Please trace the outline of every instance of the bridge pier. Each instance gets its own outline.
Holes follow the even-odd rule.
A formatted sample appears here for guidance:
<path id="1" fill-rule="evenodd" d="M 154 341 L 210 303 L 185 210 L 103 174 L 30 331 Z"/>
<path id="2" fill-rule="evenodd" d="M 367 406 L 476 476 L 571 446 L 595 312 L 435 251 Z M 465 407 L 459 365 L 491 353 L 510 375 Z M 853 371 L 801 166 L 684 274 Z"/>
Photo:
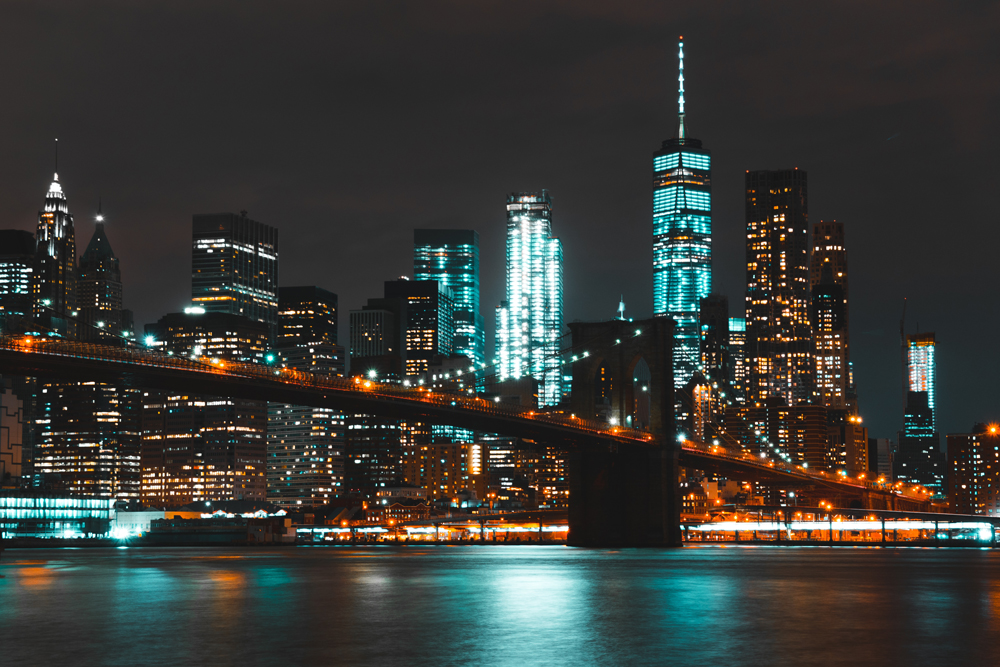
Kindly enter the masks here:
<path id="1" fill-rule="evenodd" d="M 569 481 L 570 485 L 568 545 L 582 547 L 666 547 L 681 546 L 680 507 L 678 484 L 678 456 L 676 447 L 666 448 L 620 448 L 618 452 L 586 450 L 572 452 L 569 457 Z"/>

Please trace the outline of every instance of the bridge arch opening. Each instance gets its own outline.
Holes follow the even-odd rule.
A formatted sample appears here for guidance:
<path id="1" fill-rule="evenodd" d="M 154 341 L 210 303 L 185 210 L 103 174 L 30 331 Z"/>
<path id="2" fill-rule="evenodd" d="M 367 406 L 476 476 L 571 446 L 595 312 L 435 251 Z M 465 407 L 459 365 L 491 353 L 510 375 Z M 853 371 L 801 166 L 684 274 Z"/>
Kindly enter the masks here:
<path id="1" fill-rule="evenodd" d="M 644 430 L 649 430 L 650 426 L 651 401 L 650 394 L 650 387 L 652 376 L 649 366 L 644 358 L 640 356 L 634 360 L 629 373 L 632 397 L 630 402 L 631 412 L 627 417 L 627 426 Z"/>

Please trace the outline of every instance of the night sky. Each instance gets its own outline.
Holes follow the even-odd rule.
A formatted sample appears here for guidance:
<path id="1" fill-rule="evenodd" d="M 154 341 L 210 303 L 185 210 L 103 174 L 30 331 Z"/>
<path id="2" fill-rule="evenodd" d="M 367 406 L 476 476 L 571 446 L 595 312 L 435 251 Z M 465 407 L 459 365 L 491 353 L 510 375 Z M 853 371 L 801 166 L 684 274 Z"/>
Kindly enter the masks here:
<path id="1" fill-rule="evenodd" d="M 382 293 L 381 281 L 412 273 L 412 229 L 418 227 L 474 228 L 482 238 L 482 306 L 492 350 L 493 309 L 503 297 L 505 198 L 509 191 L 549 188 L 554 200 L 554 232 L 564 241 L 566 319 L 609 319 L 623 294 L 632 318 L 652 314 L 651 153 L 676 132 L 676 40 L 685 36 L 689 136 L 700 138 L 713 153 L 714 289 L 729 296 L 731 316 L 741 315 L 745 287 L 743 181 L 745 170 L 799 167 L 809 173 L 810 222 L 833 218 L 845 222 L 849 255 L 852 344 L 862 414 L 875 437 L 894 437 L 903 420 L 898 326 L 904 297 L 910 298 L 906 327 L 938 333 L 940 431 L 965 433 L 975 421 L 998 419 L 998 287 L 1000 103 L 1000 7 L 997 3 L 843 2 L 822 10 L 803 2 L 664 3 L 660 2 L 365 2 L 4 2 L 0 10 L 0 227 L 33 230 L 53 169 L 53 137 L 60 143 L 59 173 L 74 215 L 80 253 L 92 234 L 98 196 L 103 197 L 109 239 L 121 261 L 127 303 L 140 326 L 189 304 L 191 214 L 241 210 L 280 229 L 280 284 L 315 284 L 340 294 L 342 344 L 347 342 L 347 311 Z"/>

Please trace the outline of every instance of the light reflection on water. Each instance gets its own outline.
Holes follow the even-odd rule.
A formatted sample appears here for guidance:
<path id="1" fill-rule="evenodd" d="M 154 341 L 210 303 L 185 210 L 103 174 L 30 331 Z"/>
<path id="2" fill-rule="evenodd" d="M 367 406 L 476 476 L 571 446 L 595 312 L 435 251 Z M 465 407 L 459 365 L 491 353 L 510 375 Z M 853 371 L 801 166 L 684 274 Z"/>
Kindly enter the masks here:
<path id="1" fill-rule="evenodd" d="M 691 548 L 676 550 L 579 550 L 556 546 L 467 546 L 463 547 L 409 547 L 250 549 L 7 550 L 0 561 L 0 664 L 143 664 L 282 665 L 321 664 L 426 665 L 636 664 L 883 665 L 1000 664 L 1000 551 L 944 549 Z"/>

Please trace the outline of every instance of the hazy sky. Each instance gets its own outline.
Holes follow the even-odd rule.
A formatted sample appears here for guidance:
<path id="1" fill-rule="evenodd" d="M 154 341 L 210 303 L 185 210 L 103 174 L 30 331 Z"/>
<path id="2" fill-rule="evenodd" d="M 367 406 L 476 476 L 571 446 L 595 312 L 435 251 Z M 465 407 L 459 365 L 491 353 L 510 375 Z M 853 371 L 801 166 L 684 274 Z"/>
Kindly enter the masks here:
<path id="1" fill-rule="evenodd" d="M 895 436 L 902 410 L 898 330 L 903 298 L 909 297 L 908 328 L 936 331 L 939 341 L 939 413 L 942 432 L 966 432 L 974 421 L 998 419 L 998 248 L 1000 73 L 1000 4 L 993 2 L 804 3 L 526 2 L 7 2 L 0 3 L 0 227 L 33 230 L 51 174 L 53 137 L 60 138 L 60 175 L 76 220 L 80 251 L 90 238 L 98 196 L 103 197 L 109 239 L 121 260 L 126 300 L 140 325 L 186 305 L 190 296 L 190 230 L 192 213 L 248 210 L 253 218 L 280 228 L 281 284 L 316 284 L 340 294 L 342 341 L 347 342 L 347 311 L 382 293 L 381 281 L 412 273 L 412 228 L 439 226 L 477 229 L 482 239 L 482 313 L 492 341 L 493 309 L 503 297 L 505 198 L 509 191 L 549 188 L 554 200 L 554 231 L 564 242 L 566 319 L 611 318 L 623 293 L 631 317 L 651 315 L 651 153 L 676 132 L 676 39 L 685 35 L 689 134 L 713 151 L 714 289 L 729 295 L 731 315 L 741 315 L 745 284 L 743 186 L 744 170 L 798 167 L 808 171 L 810 220 L 835 219 L 845 222 L 849 254 L 852 342 L 862 415 L 877 437 Z"/>

